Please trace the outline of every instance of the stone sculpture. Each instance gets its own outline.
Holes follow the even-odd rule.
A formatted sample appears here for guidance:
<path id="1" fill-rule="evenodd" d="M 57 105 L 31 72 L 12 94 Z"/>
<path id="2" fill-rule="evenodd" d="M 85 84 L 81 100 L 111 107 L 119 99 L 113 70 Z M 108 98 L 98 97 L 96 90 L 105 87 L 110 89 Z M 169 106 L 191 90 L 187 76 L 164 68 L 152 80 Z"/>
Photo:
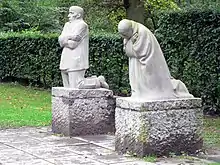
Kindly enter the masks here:
<path id="1" fill-rule="evenodd" d="M 84 22 L 83 18 L 84 12 L 83 8 L 76 6 L 70 6 L 68 17 L 70 21 L 66 23 L 60 36 L 58 40 L 61 47 L 63 47 L 60 64 L 60 68 L 64 87 L 80 89 L 102 88 L 109 88 L 108 84 L 105 82 L 105 78 L 102 76 L 96 77 L 98 76 L 93 76 L 89 78 L 84 78 L 86 70 L 89 68 L 89 34 L 88 25 Z"/>
<path id="2" fill-rule="evenodd" d="M 124 49 L 126 54 L 129 58 L 129 78 L 132 94 L 130 98 L 140 100 L 158 100 L 180 98 L 192 98 L 193 96 L 188 91 L 184 83 L 171 77 L 168 67 L 159 44 L 156 38 L 148 28 L 141 24 L 131 20 L 123 19 L 118 25 L 118 31 L 120 35 L 124 38 Z"/>

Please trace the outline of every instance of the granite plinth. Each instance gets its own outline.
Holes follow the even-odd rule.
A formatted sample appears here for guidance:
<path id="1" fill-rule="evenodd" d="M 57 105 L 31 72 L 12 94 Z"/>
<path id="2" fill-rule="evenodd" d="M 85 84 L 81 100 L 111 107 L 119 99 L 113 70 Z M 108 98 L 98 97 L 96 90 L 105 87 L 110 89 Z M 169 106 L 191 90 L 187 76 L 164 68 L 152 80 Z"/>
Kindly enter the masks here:
<path id="1" fill-rule="evenodd" d="M 100 134 L 115 133 L 115 101 L 113 97 L 113 92 L 110 90 L 99 88 L 101 89 L 75 89 L 60 87 L 53 87 L 52 90 L 52 131 L 55 133 L 63 134 L 67 136 L 89 135 Z"/>
<path id="2" fill-rule="evenodd" d="M 116 139 L 115 148 L 118 153 L 129 153 L 134 154 L 139 156 L 152 155 L 169 155 L 170 153 L 174 153 L 178 154 L 183 153 L 188 153 L 192 154 L 197 152 L 201 149 L 203 144 L 202 135 L 202 127 L 203 113 L 201 107 L 201 99 L 197 98 L 181 99 L 166 100 L 143 102 L 133 101 L 129 98 L 116 98 L 116 104 L 115 119 L 116 135 L 115 133 Z"/>

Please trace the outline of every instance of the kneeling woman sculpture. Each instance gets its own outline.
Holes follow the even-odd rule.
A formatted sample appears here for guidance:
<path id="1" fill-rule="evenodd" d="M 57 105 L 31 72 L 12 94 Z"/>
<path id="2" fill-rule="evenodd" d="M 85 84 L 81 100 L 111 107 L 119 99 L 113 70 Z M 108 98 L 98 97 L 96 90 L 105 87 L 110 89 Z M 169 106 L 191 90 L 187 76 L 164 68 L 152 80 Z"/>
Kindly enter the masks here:
<path id="1" fill-rule="evenodd" d="M 140 100 L 159 100 L 166 99 L 185 98 L 189 98 L 193 97 L 188 91 L 184 83 L 171 77 L 170 73 L 161 49 L 159 44 L 157 40 L 150 30 L 143 25 L 134 21 L 123 19 L 118 25 L 118 29 L 119 33 L 124 39 L 124 49 L 126 54 L 129 58 L 129 78 L 132 94 L 130 98 Z"/>

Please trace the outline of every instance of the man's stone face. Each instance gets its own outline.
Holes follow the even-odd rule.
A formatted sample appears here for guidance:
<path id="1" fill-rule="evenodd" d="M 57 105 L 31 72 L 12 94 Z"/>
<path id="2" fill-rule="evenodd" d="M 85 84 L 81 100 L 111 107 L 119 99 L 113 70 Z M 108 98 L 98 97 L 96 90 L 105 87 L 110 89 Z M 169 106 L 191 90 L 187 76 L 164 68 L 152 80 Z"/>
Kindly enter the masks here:
<path id="1" fill-rule="evenodd" d="M 79 15 L 76 11 L 70 10 L 68 16 L 70 22 L 71 22 L 75 20 L 79 17 Z"/>

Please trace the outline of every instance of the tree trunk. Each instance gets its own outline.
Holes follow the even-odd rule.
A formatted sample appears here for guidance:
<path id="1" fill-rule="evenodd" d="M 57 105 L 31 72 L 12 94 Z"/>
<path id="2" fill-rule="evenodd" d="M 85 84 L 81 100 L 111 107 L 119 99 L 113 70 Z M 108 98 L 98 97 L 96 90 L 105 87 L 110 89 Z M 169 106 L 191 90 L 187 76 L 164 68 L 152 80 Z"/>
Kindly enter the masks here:
<path id="1" fill-rule="evenodd" d="M 140 0 L 124 0 L 124 6 L 126 10 L 126 17 L 131 20 L 133 20 L 140 23 L 144 24 L 145 16 L 145 12 L 144 3 Z"/>

